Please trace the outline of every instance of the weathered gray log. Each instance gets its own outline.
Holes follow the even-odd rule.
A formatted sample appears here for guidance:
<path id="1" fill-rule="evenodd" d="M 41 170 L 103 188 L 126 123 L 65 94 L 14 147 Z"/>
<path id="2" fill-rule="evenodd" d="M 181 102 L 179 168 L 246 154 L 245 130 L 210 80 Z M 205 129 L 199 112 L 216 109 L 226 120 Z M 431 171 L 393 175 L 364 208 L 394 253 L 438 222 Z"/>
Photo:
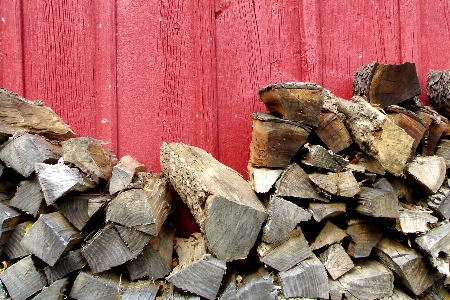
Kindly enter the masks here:
<path id="1" fill-rule="evenodd" d="M 179 265 L 175 267 L 166 279 L 180 289 L 188 291 L 208 299 L 215 299 L 219 289 L 224 274 L 226 269 L 226 264 L 223 262 L 206 253 L 206 246 L 202 234 L 196 234 L 187 239 L 176 238 L 175 249 L 179 257 Z"/>
<path id="2" fill-rule="evenodd" d="M 268 243 L 273 243 L 281 240 L 285 238 L 296 226 L 299 222 L 307 221 L 311 218 L 311 214 L 302 208 L 291 202 L 280 197 L 274 196 L 270 196 L 267 206 L 267 210 L 269 214 L 266 223 L 263 227 L 262 234 L 262 241 Z"/>
<path id="3" fill-rule="evenodd" d="M 385 170 L 378 160 L 368 155 L 363 152 L 358 152 L 356 156 L 356 161 L 354 162 L 358 167 L 362 167 L 369 172 L 380 175 L 385 175 Z"/>
<path id="4" fill-rule="evenodd" d="M 128 285 L 128 282 L 115 273 L 105 272 L 99 275 L 95 275 L 88 271 L 81 271 L 76 278 L 70 293 L 69 297 L 79 300 L 92 300 L 90 299 L 104 300 L 119 299 Z"/>
<path id="5" fill-rule="evenodd" d="M 413 300 L 416 298 L 413 298 L 400 289 L 394 286 L 393 293 L 391 296 L 388 296 L 380 298 L 382 300 Z"/>
<path id="6" fill-rule="evenodd" d="M 273 186 L 280 176 L 283 171 L 282 169 L 273 169 L 261 167 L 256 167 L 249 163 L 248 166 L 249 178 L 249 182 L 256 193 L 267 193 Z"/>
<path id="7" fill-rule="evenodd" d="M 325 202 L 328 202 L 328 199 L 318 194 L 315 188 L 312 184 L 308 176 L 304 170 L 297 164 L 293 163 L 287 167 L 278 180 L 276 184 L 276 188 L 275 195 L 282 197 L 294 197 L 302 199 L 313 199 Z"/>
<path id="8" fill-rule="evenodd" d="M 108 270 L 113 267 L 118 266 L 134 258 L 134 255 L 122 239 L 113 224 L 108 223 L 91 238 L 86 243 L 81 249 L 82 254 L 85 258 L 89 266 L 94 274 Z"/>
<path id="9" fill-rule="evenodd" d="M 409 175 L 422 186 L 427 193 L 436 193 L 443 182 L 445 178 L 446 172 L 446 163 L 444 158 L 439 156 L 429 156 L 423 157 L 417 156 L 406 168 L 406 170 Z"/>
<path id="10" fill-rule="evenodd" d="M 437 145 L 435 151 L 434 155 L 439 156 L 444 158 L 446 162 L 446 166 L 448 170 L 450 167 L 450 140 L 446 139 L 441 139 Z"/>
<path id="11" fill-rule="evenodd" d="M 338 202 L 332 203 L 324 203 L 310 202 L 309 205 L 308 210 L 313 213 L 312 214 L 313 219 L 317 222 L 319 222 L 324 219 L 326 218 L 330 218 L 338 216 L 344 214 L 346 211 L 346 205 L 347 204 Z"/>
<path id="12" fill-rule="evenodd" d="M 81 242 L 83 235 L 75 228 L 58 212 L 41 215 L 37 221 L 30 227 L 22 239 L 21 243 L 35 255 L 48 264 L 53 266 L 60 257 L 77 246 Z"/>
<path id="13" fill-rule="evenodd" d="M 162 278 L 170 273 L 172 265 L 172 255 L 174 243 L 175 230 L 170 225 L 164 225 L 160 231 L 158 236 L 152 237 L 139 256 L 135 259 L 130 260 L 126 264 L 131 280 L 143 278 L 148 276 L 151 279 L 158 279 Z"/>
<path id="14" fill-rule="evenodd" d="M 33 223 L 32 221 L 29 221 L 18 224 L 13 231 L 4 249 L 4 253 L 7 254 L 10 259 L 13 260 L 17 258 L 23 257 L 31 254 L 31 251 L 23 245 L 22 245 L 21 241 L 26 232 L 31 226 Z"/>
<path id="15" fill-rule="evenodd" d="M 265 208 L 256 195 L 249 184 L 235 171 L 219 162 L 204 150 L 179 143 L 163 143 L 161 147 L 161 166 L 165 176 L 187 205 L 205 235 L 208 248 L 219 260 L 230 261 L 246 257 L 255 242 L 263 223 L 267 216 Z"/>
<path id="16" fill-rule="evenodd" d="M 370 254 L 373 248 L 379 241 L 383 235 L 383 230 L 375 223 L 366 222 L 359 220 L 353 220 L 349 222 L 346 232 L 351 238 L 350 242 L 347 249 L 347 253 L 351 256 L 355 258 L 368 257 Z"/>
<path id="17" fill-rule="evenodd" d="M 63 158 L 65 162 L 70 163 L 77 167 L 86 174 L 90 174 L 94 179 L 103 178 L 101 179 L 109 180 L 111 176 L 113 167 L 118 163 L 117 159 L 114 153 L 110 150 L 104 149 L 100 141 L 90 137 L 81 137 L 77 138 L 72 138 L 66 141 L 61 142 L 63 153 Z"/>
<path id="18" fill-rule="evenodd" d="M 0 105 L 1 109 L 0 120 L 0 140 L 6 136 L 10 136 L 20 130 L 25 130 L 31 133 L 38 134 L 52 140 L 65 140 L 74 136 L 74 133 L 64 121 L 48 107 L 43 106 L 43 101 L 29 101 L 24 98 L 17 95 L 4 89 L 0 89 Z"/>
<path id="19" fill-rule="evenodd" d="M 335 113 L 329 112 L 321 112 L 319 124 L 315 131 L 318 136 L 327 147 L 329 149 L 335 153 L 337 153 L 350 146 L 353 142 L 353 141 L 344 123 Z"/>
<path id="20" fill-rule="evenodd" d="M 356 195 L 360 190 L 359 184 L 356 180 L 354 176 L 352 171 L 344 171 L 346 172 L 324 174 L 320 173 L 315 173 L 309 174 L 310 180 L 320 188 L 326 192 L 332 195 L 347 197 L 352 197 Z"/>
<path id="21" fill-rule="evenodd" d="M 133 189 L 124 191 L 111 201 L 108 207 L 106 215 L 106 219 L 130 228 L 134 228 L 148 234 L 156 236 L 167 217 L 171 211 L 171 203 L 172 199 L 169 186 L 166 180 L 162 176 L 162 174 L 155 174 L 153 177 L 149 178 L 147 183 L 143 189 Z"/>
<path id="22" fill-rule="evenodd" d="M 397 218 L 399 217 L 398 200 L 397 196 L 394 191 L 389 191 L 384 189 L 365 187 L 361 187 L 361 191 L 357 194 L 358 204 L 354 211 L 358 212 L 358 213 L 372 217 Z"/>
<path id="23" fill-rule="evenodd" d="M 280 115 L 291 121 L 298 121 L 304 124 L 316 126 L 319 124 L 320 113 L 324 102 L 325 95 L 322 87 L 314 83 L 302 82 L 286 82 L 288 83 L 276 84 L 271 84 L 259 90 L 259 98 L 266 106 L 269 112 Z"/>
<path id="24" fill-rule="evenodd" d="M 261 267 L 256 271 L 246 275 L 243 281 L 236 291 L 236 295 L 238 300 L 257 300 L 261 299 L 274 300 L 276 299 L 276 293 L 273 282 L 273 276 L 263 267 Z"/>
<path id="25" fill-rule="evenodd" d="M 45 205 L 44 198 L 44 194 L 42 193 L 40 184 L 38 178 L 35 176 L 33 176 L 28 179 L 21 182 L 17 188 L 17 191 L 13 198 L 10 200 L 9 205 L 30 214 L 36 218 L 38 214 L 43 212 L 46 210 L 42 206 Z M 41 207 L 44 209 L 40 212 Z"/>
<path id="26" fill-rule="evenodd" d="M 69 222 L 75 226 L 78 230 L 82 230 L 91 219 L 113 198 L 109 195 L 85 194 L 71 193 L 70 195 L 64 196 L 60 198 L 52 204 L 58 209 L 58 211 L 62 214 L 67 218 Z"/>
<path id="27" fill-rule="evenodd" d="M 48 287 L 44 287 L 41 292 L 31 299 L 34 300 L 63 300 L 68 298 L 65 294 L 66 288 L 69 282 L 69 278 L 63 278 L 51 284 Z"/>
<path id="28" fill-rule="evenodd" d="M 78 250 L 70 251 L 56 262 L 53 266 L 47 266 L 43 269 L 47 278 L 48 283 L 51 284 L 56 281 L 77 270 L 81 270 L 87 263 L 81 253 L 81 249 L 76 249 Z"/>
<path id="29" fill-rule="evenodd" d="M 122 239 L 128 247 L 135 257 L 141 253 L 146 245 L 150 242 L 151 236 L 145 233 L 135 229 L 115 224 L 115 227 L 119 234 Z"/>
<path id="30" fill-rule="evenodd" d="M 445 218 L 446 219 L 450 219 L 450 180 L 448 179 L 447 179 L 438 190 L 437 192 L 429 196 L 428 201 L 428 206 L 440 216 Z"/>
<path id="31" fill-rule="evenodd" d="M 37 175 L 47 204 L 51 205 L 59 198 L 71 192 L 76 192 L 74 191 L 83 192 L 90 188 L 94 188 L 96 186 L 94 182 L 83 174 L 78 169 L 67 167 L 61 160 L 58 164 L 52 165 L 41 163 L 35 164 L 35 170 Z"/>
<path id="32" fill-rule="evenodd" d="M 263 243 L 265 242 L 260 243 L 257 249 L 258 254 L 262 263 L 266 264 L 279 271 L 286 271 L 303 260 L 313 255 L 313 254 L 299 226 L 294 230 L 284 239 L 278 242 L 271 244 Z"/>
<path id="33" fill-rule="evenodd" d="M 450 70 L 445 70 L 441 71 L 435 70 L 429 70 L 427 77 L 427 95 L 431 105 L 437 109 L 441 113 L 447 117 L 450 117 Z"/>
<path id="34" fill-rule="evenodd" d="M 323 264 L 332 279 L 335 280 L 351 270 L 354 266 L 353 262 L 343 247 L 339 244 L 333 244 L 320 254 L 318 258 Z"/>
<path id="35" fill-rule="evenodd" d="M 302 159 L 302 163 L 307 165 L 312 166 L 334 172 L 341 172 L 345 166 L 349 164 L 349 161 L 331 151 L 327 150 L 323 147 L 319 145 L 312 145 L 308 143 L 303 146 L 304 153 Z"/>
<path id="36" fill-rule="evenodd" d="M 430 230 L 433 226 L 437 224 L 439 218 L 437 218 L 427 211 L 417 211 L 406 209 L 400 211 L 399 217 L 397 221 L 398 228 L 401 232 L 406 233 L 424 233 Z"/>
<path id="37" fill-rule="evenodd" d="M 26 177 L 30 176 L 34 172 L 36 163 L 40 163 L 53 161 L 55 162 L 61 157 L 61 147 L 55 144 L 50 143 L 42 137 L 33 135 L 22 131 L 17 133 L 5 143 L 4 143 L 0 149 L 0 159 L 4 162 L 6 166 L 12 168 L 18 173 Z"/>
<path id="38" fill-rule="evenodd" d="M 19 224 L 23 218 L 19 211 L 9 206 L 4 202 L 0 202 L 0 245 L 6 244 L 13 231 L 17 224 Z"/>
<path id="39" fill-rule="evenodd" d="M 443 285 L 438 283 L 433 286 L 425 293 L 421 299 L 426 300 L 443 300 L 450 299 L 450 291 Z"/>
<path id="40" fill-rule="evenodd" d="M 295 267 L 283 272 L 278 272 L 278 278 L 281 284 L 283 295 L 287 298 L 295 297 L 318 298 L 329 299 L 329 291 L 327 274 L 323 265 L 315 255 L 309 258 L 302 261 Z"/>
<path id="41" fill-rule="evenodd" d="M 226 272 L 224 281 L 219 290 L 219 293 L 217 299 L 220 300 L 237 300 L 237 295 L 236 270 L 228 267 Z"/>
<path id="42" fill-rule="evenodd" d="M 37 267 L 31 255 L 20 260 L 8 268 L 0 274 L 0 279 L 7 289 L 12 299 L 17 300 L 24 300 L 41 290 L 47 283 L 46 279 L 41 269 Z"/>
<path id="43" fill-rule="evenodd" d="M 253 113 L 251 116 L 253 125 L 252 138 L 250 145 L 250 161 L 253 165 L 263 167 L 284 168 L 289 165 L 292 158 L 306 141 L 309 134 L 309 129 L 301 124 L 282 119 L 265 113 Z"/>
<path id="44" fill-rule="evenodd" d="M 157 294 L 160 287 L 158 284 L 151 280 L 142 280 L 138 281 L 134 281 L 129 283 L 126 289 L 120 297 L 120 300 L 138 300 L 142 299 L 149 300 L 154 300 Z"/>
<path id="45" fill-rule="evenodd" d="M 374 249 L 376 254 L 382 263 L 398 276 L 403 283 L 416 295 L 420 295 L 428 288 L 434 284 L 434 280 L 437 279 L 436 272 L 431 267 L 421 254 L 412 248 L 408 247 L 397 241 L 383 237 Z"/>
<path id="46" fill-rule="evenodd" d="M 134 175 L 138 172 L 145 172 L 146 168 L 144 164 L 139 163 L 134 157 L 127 155 L 122 157 L 118 163 L 113 167 L 110 181 L 109 186 L 109 193 L 114 194 L 128 187 L 132 183 Z"/>
<path id="47" fill-rule="evenodd" d="M 328 220 L 318 235 L 311 244 L 310 246 L 312 250 L 316 250 L 328 245 L 341 242 L 346 236 L 347 238 L 347 233 L 342 229 L 333 224 L 332 222 Z"/>

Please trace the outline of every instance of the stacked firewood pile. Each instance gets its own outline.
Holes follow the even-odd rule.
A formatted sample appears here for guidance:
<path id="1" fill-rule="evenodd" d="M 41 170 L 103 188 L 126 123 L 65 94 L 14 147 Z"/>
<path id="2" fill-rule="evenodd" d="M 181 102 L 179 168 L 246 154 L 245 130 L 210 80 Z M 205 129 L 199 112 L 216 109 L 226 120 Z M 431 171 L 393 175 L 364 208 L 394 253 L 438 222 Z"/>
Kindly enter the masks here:
<path id="1" fill-rule="evenodd" d="M 450 98 L 450 71 L 430 71 L 427 83 L 430 102 L 439 112 L 423 105 L 417 97 L 421 92 L 414 64 L 388 65 L 372 63 L 355 71 L 354 97 L 349 101 L 338 98 L 321 86 L 311 83 L 272 84 L 258 91 L 260 99 L 269 111 L 252 113 L 253 132 L 250 147 L 249 181 L 245 181 L 238 173 L 217 161 L 204 150 L 180 143 L 162 143 L 160 156 L 162 173 L 148 172 L 144 166 L 129 155 L 118 159 L 97 140 L 87 137 L 76 137 L 67 125 L 43 103 L 30 101 L 0 89 L 0 243 L 3 266 L 0 275 L 0 298 L 25 299 L 281 299 L 297 297 L 331 299 L 446 299 L 450 294 L 446 288 L 450 281 L 450 182 L 447 178 L 447 169 L 450 165 L 450 125 L 446 117 Z M 173 205 L 174 191 L 183 200 L 201 230 L 186 238 L 178 237 L 167 216 L 178 206 Z"/>

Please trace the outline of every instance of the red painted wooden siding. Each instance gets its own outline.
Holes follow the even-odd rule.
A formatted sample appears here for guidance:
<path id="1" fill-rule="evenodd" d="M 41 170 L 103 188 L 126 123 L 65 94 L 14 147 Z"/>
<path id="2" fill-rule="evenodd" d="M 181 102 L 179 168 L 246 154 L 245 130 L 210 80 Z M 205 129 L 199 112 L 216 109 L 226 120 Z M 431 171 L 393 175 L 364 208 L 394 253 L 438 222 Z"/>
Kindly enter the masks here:
<path id="1" fill-rule="evenodd" d="M 351 96 L 353 73 L 357 67 L 375 60 L 384 63 L 415 62 L 423 88 L 429 69 L 450 69 L 450 5 L 448 0 L 370 0 L 324 1 L 288 0 L 215 0 L 162 0 L 158 1 L 138 0 L 97 1 L 91 0 L 36 0 L 32 1 L 0 0 L 0 85 L 31 99 L 42 99 L 67 121 L 79 136 L 93 136 L 106 142 L 120 157 L 126 154 L 133 155 L 153 170 L 159 171 L 159 147 L 162 141 L 179 141 L 203 147 L 224 163 L 245 175 L 251 131 L 250 112 L 264 110 L 256 95 L 259 88 L 272 82 L 293 81 L 314 81 L 347 99 Z"/>

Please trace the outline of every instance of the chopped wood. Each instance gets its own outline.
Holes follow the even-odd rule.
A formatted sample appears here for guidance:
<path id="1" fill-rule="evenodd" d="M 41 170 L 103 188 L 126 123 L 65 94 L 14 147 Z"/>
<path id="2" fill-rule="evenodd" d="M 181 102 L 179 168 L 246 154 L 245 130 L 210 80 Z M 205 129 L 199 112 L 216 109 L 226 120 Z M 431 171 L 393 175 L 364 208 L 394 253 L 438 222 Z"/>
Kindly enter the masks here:
<path id="1" fill-rule="evenodd" d="M 4 253 L 8 255 L 8 257 L 12 260 L 26 256 L 31 254 L 31 251 L 21 243 L 22 238 L 33 223 L 32 221 L 27 221 L 17 225 L 13 231 L 4 249 Z"/>
<path id="2" fill-rule="evenodd" d="M 267 216 L 265 208 L 256 195 L 249 184 L 235 171 L 217 161 L 204 150 L 179 143 L 163 143 L 161 147 L 161 166 L 165 176 L 187 205 L 205 235 L 209 250 L 220 260 L 229 261 L 246 257 L 256 240 L 262 225 Z"/>
<path id="3" fill-rule="evenodd" d="M 438 222 L 438 218 L 437 218 L 426 211 L 417 211 L 405 209 L 399 212 L 400 214 L 397 223 L 400 231 L 404 233 L 423 233 L 428 231 Z"/>
<path id="4" fill-rule="evenodd" d="M 384 168 L 377 159 L 373 158 L 362 152 L 358 152 L 356 158 L 355 165 L 363 168 L 369 172 L 380 175 L 385 175 L 385 170 Z"/>
<path id="5" fill-rule="evenodd" d="M 366 187 L 361 187 L 361 191 L 357 194 L 358 203 L 357 208 L 356 206 L 355 211 L 361 214 L 373 217 L 395 218 L 399 218 L 398 200 L 397 196 L 395 192 L 383 189 Z"/>
<path id="6" fill-rule="evenodd" d="M 37 175 L 47 204 L 51 205 L 59 198 L 71 192 L 76 192 L 74 191 L 82 192 L 95 187 L 95 183 L 75 168 L 71 168 L 67 166 L 61 161 L 55 165 L 40 163 L 35 164 L 35 170 Z"/>
<path id="7" fill-rule="evenodd" d="M 253 113 L 251 116 L 253 125 L 252 138 L 250 145 L 250 161 L 253 165 L 262 167 L 283 168 L 288 166 L 292 158 L 306 141 L 309 134 L 309 129 L 301 124 L 286 120 L 264 113 Z"/>
<path id="8" fill-rule="evenodd" d="M 268 243 L 273 243 L 283 239 L 295 228 L 298 223 L 307 221 L 311 218 L 311 214 L 304 209 L 289 201 L 277 196 L 271 196 L 267 206 L 267 210 L 269 214 L 265 225 L 262 230 L 262 241 Z"/>
<path id="9" fill-rule="evenodd" d="M 302 261 L 295 267 L 283 272 L 278 272 L 278 278 L 281 284 L 283 295 L 287 298 L 295 297 L 316 298 L 320 298 L 329 299 L 329 291 L 327 274 L 324 266 L 317 257 L 313 255 L 313 256 Z"/>
<path id="10" fill-rule="evenodd" d="M 198 235 L 187 239 L 176 238 L 175 249 L 179 257 L 179 265 L 175 267 L 166 279 L 177 287 L 183 289 L 208 299 L 215 299 L 219 289 L 224 274 L 226 269 L 226 264 L 205 252 L 206 248 L 204 245 L 204 241 L 202 235 Z"/>
<path id="11" fill-rule="evenodd" d="M 424 188 L 426 192 L 430 193 L 436 193 L 443 182 L 445 178 L 446 172 L 446 163 L 444 158 L 437 156 L 430 156 L 422 157 L 418 156 L 411 163 L 410 162 L 406 168 L 407 173 Z"/>
<path id="12" fill-rule="evenodd" d="M 129 283 L 126 289 L 120 297 L 120 300 L 134 300 L 138 299 L 153 300 L 155 299 L 160 287 L 160 285 L 151 280 L 141 280 L 139 281 L 135 281 Z"/>
<path id="13" fill-rule="evenodd" d="M 41 215 L 37 221 L 28 229 L 21 242 L 28 249 L 35 255 L 48 264 L 53 266 L 62 255 L 77 246 L 81 242 L 83 235 L 77 230 L 58 212 Z"/>
<path id="14" fill-rule="evenodd" d="M 322 87 L 314 83 L 296 82 L 287 82 L 289 83 L 277 84 L 271 84 L 259 90 L 259 98 L 265 105 L 270 113 L 275 113 L 282 116 L 291 121 L 298 121 L 304 124 L 315 126 L 318 126 L 320 114 L 324 101 L 324 95 Z"/>
<path id="15" fill-rule="evenodd" d="M 311 181 L 326 192 L 332 195 L 340 196 L 345 197 L 352 197 L 361 191 L 359 185 L 354 176 L 352 171 L 346 171 L 338 173 L 330 173 L 326 174 L 318 173 L 312 173 L 308 175 Z"/>
<path id="16" fill-rule="evenodd" d="M 422 191 L 422 189 L 416 185 L 410 184 L 410 182 L 398 177 L 392 176 L 388 176 L 387 179 L 394 190 L 397 196 L 397 198 L 402 199 L 400 198 L 405 199 L 408 203 L 412 203 L 415 202 L 418 197 L 421 197 L 421 194 L 425 194 L 425 198 L 426 197 L 426 193 Z"/>
<path id="17" fill-rule="evenodd" d="M 263 243 L 259 244 L 257 251 L 261 261 L 265 264 L 279 271 L 286 271 L 303 260 L 313 255 L 313 254 L 299 226 L 298 228 L 294 230 L 283 240 L 272 244 Z"/>
<path id="18" fill-rule="evenodd" d="M 47 266 L 43 269 L 47 278 L 48 283 L 51 284 L 56 281 L 68 275 L 74 271 L 80 270 L 85 267 L 87 263 L 81 253 L 80 249 L 69 252 L 61 258 L 52 266 Z"/>
<path id="19" fill-rule="evenodd" d="M 145 233 L 132 228 L 125 227 L 117 224 L 114 225 L 119 234 L 122 239 L 128 247 L 135 257 L 141 253 L 146 245 L 150 242 L 151 236 Z"/>
<path id="20" fill-rule="evenodd" d="M 134 157 L 127 155 L 122 157 L 118 163 L 113 167 L 110 181 L 109 186 L 109 193 L 114 194 L 127 188 L 132 182 L 134 177 L 137 172 L 145 172 L 146 168 L 144 164 L 139 163 Z"/>
<path id="21" fill-rule="evenodd" d="M 450 292 L 447 287 L 444 286 L 440 284 L 436 284 L 427 291 L 421 298 L 421 299 L 426 300 L 443 300 L 450 299 Z"/>
<path id="22" fill-rule="evenodd" d="M 75 280 L 72 288 L 69 297 L 80 300 L 88 300 L 93 299 L 102 300 L 121 299 L 122 292 L 127 288 L 128 283 L 125 279 L 121 278 L 118 274 L 110 272 L 105 272 L 96 276 L 89 271 L 81 271 Z"/>
<path id="23" fill-rule="evenodd" d="M 390 296 L 379 298 L 382 300 L 413 300 L 415 299 L 411 297 L 400 289 L 394 286 L 393 292 L 394 293 Z"/>
<path id="24" fill-rule="evenodd" d="M 326 218 L 330 218 L 342 215 L 346 212 L 346 204 L 337 202 L 333 203 L 322 203 L 311 202 L 309 205 L 308 209 L 312 212 L 312 216 L 315 221 L 318 222 Z"/>
<path id="25" fill-rule="evenodd" d="M 2 237 L 4 235 L 3 234 L 8 232 L 12 233 L 12 231 L 16 226 L 16 225 L 20 223 L 23 217 L 22 216 L 19 211 L 9 206 L 4 202 L 0 202 L 0 229 Z"/>
<path id="26" fill-rule="evenodd" d="M 318 127 L 315 130 L 316 133 L 322 141 L 332 152 L 337 153 L 349 147 L 353 142 L 350 134 L 345 126 L 344 122 L 334 113 L 329 112 L 321 112 L 320 119 Z"/>
<path id="27" fill-rule="evenodd" d="M 332 279 L 335 280 L 351 270 L 354 266 L 353 262 L 350 257 L 346 252 L 344 248 L 339 244 L 334 244 L 329 246 L 326 250 L 319 255 L 319 259 L 323 264 Z"/>
<path id="28" fill-rule="evenodd" d="M 0 147 L 0 159 L 4 162 L 6 166 L 12 168 L 18 173 L 25 177 L 29 176 L 34 172 L 36 163 L 56 161 L 61 157 L 61 147 L 51 143 L 42 137 L 33 135 L 23 131 L 17 133 Z"/>
<path id="29" fill-rule="evenodd" d="M 434 280 L 437 279 L 436 273 L 420 253 L 413 249 L 404 245 L 397 241 L 383 237 L 374 249 L 376 254 L 381 262 L 399 277 L 402 282 L 416 295 L 420 295 L 427 289 L 434 284 Z"/>
<path id="30" fill-rule="evenodd" d="M 38 178 L 35 176 L 33 176 L 28 179 L 19 183 L 17 191 L 13 198 L 10 200 L 9 205 L 30 214 L 34 217 L 37 218 L 39 213 L 45 212 L 43 205 L 45 205 L 43 192 L 41 191 L 41 187 Z"/>
<path id="31" fill-rule="evenodd" d="M 434 155 L 439 156 L 444 158 L 446 162 L 446 166 L 448 170 L 450 167 L 450 140 L 442 139 L 441 139 L 437 145 L 436 148 Z"/>
<path id="32" fill-rule="evenodd" d="M 74 136 L 74 133 L 66 123 L 56 114 L 55 114 L 51 108 L 44 106 L 42 101 L 30 101 L 11 92 L 4 89 L 0 89 L 0 105 L 1 109 L 0 122 L 0 140 L 2 136 L 12 136 L 16 131 L 25 130 L 34 134 L 38 134 L 46 138 L 54 140 L 65 140 Z"/>
<path id="33" fill-rule="evenodd" d="M 429 107 L 425 107 L 417 110 L 416 113 L 428 127 L 422 139 L 422 156 L 429 156 L 433 155 L 436 147 L 444 131 L 449 126 L 445 123 L 448 123 L 448 121 L 436 111 Z"/>
<path id="34" fill-rule="evenodd" d="M 273 169 L 253 166 L 250 162 L 248 165 L 249 178 L 249 182 L 256 193 L 267 193 L 273 186 L 280 176 L 284 169 Z"/>
<path id="35" fill-rule="evenodd" d="M 313 199 L 325 202 L 328 202 L 328 199 L 318 194 L 318 193 L 312 184 L 307 174 L 297 163 L 293 163 L 286 168 L 276 183 L 276 188 L 275 195 L 282 197 L 294 197 L 302 199 Z"/>
<path id="36" fill-rule="evenodd" d="M 237 289 L 236 278 L 236 270 L 232 270 L 228 267 L 225 275 L 225 279 L 219 291 L 219 293 L 217 299 L 220 300 L 237 300 L 237 294 L 236 287 Z"/>
<path id="37" fill-rule="evenodd" d="M 353 95 L 360 96 L 367 100 L 369 99 L 369 95 L 370 85 L 375 71 L 378 65 L 378 62 L 374 61 L 366 65 L 364 65 L 355 70 L 354 74 L 353 89 Z"/>
<path id="38" fill-rule="evenodd" d="M 31 255 L 20 260 L 5 270 L 0 275 L 0 279 L 7 289 L 11 298 L 15 300 L 24 300 L 36 293 L 46 286 L 47 281 L 41 269 L 36 264 Z"/>
<path id="39" fill-rule="evenodd" d="M 44 287 L 41 292 L 31 299 L 34 300 L 63 300 L 68 298 L 65 294 L 66 288 L 68 284 L 69 278 L 63 278 L 51 284 L 47 287 Z"/>
<path id="40" fill-rule="evenodd" d="M 430 70 L 427 76 L 427 94 L 430 104 L 446 117 L 450 117 L 450 70 L 445 70 L 441 71 L 435 70 Z"/>
<path id="41" fill-rule="evenodd" d="M 273 276 L 263 267 L 261 267 L 256 271 L 246 275 L 241 285 L 237 289 L 236 294 L 238 300 L 257 300 L 261 299 L 274 300 L 276 299 L 276 293 L 273 282 Z"/>
<path id="42" fill-rule="evenodd" d="M 347 236 L 346 232 L 342 229 L 338 227 L 330 221 L 327 221 L 317 237 L 313 241 L 310 246 L 312 250 L 316 250 L 328 245 L 341 242 Z"/>
<path id="43" fill-rule="evenodd" d="M 446 219 L 450 219 L 450 181 L 448 178 L 447 180 L 443 182 L 443 183 L 436 193 L 430 195 L 428 199 L 428 206 L 435 212 L 440 216 L 445 218 Z"/>
<path id="44" fill-rule="evenodd" d="M 383 235 L 383 232 L 379 226 L 375 223 L 366 222 L 359 220 L 352 220 L 347 228 L 346 233 L 352 238 L 347 249 L 347 253 L 351 256 L 355 258 L 368 257 L 370 254 L 373 248 L 379 241 Z"/>
<path id="45" fill-rule="evenodd" d="M 321 169 L 325 169 L 334 172 L 341 172 L 344 168 L 349 162 L 349 161 L 336 154 L 329 150 L 327 150 L 323 147 L 319 145 L 312 145 L 308 143 L 303 146 L 304 154 L 302 160 L 301 160 L 303 164 L 316 167 Z"/>
<path id="46" fill-rule="evenodd" d="M 337 101 L 339 111 L 346 115 L 345 122 L 354 140 L 360 147 L 364 151 L 378 160 L 385 170 L 397 176 L 401 174 L 409 156 L 413 145 L 414 139 L 410 136 L 400 127 L 391 121 L 381 112 L 359 97 L 353 97 L 351 101 L 341 100 Z"/>

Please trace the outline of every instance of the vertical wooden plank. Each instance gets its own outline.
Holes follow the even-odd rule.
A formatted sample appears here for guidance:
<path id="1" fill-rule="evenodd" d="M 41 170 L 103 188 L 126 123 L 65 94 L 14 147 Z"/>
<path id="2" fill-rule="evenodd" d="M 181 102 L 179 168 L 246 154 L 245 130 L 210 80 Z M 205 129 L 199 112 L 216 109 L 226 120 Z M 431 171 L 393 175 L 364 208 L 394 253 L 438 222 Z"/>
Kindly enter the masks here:
<path id="1" fill-rule="evenodd" d="M 21 95 L 24 93 L 23 84 L 22 35 L 22 28 L 21 1 L 17 0 L 2 0 L 0 3 L 0 86 Z"/>
<path id="2" fill-rule="evenodd" d="M 165 1 L 158 2 L 118 0 L 117 5 L 118 85 L 117 96 L 118 101 L 119 141 L 119 155 L 129 154 L 135 157 L 149 168 L 156 171 L 160 170 L 159 161 L 159 149 L 162 141 L 178 141 L 203 147 L 217 155 L 217 142 L 215 82 L 214 19 L 211 1 Z"/>

